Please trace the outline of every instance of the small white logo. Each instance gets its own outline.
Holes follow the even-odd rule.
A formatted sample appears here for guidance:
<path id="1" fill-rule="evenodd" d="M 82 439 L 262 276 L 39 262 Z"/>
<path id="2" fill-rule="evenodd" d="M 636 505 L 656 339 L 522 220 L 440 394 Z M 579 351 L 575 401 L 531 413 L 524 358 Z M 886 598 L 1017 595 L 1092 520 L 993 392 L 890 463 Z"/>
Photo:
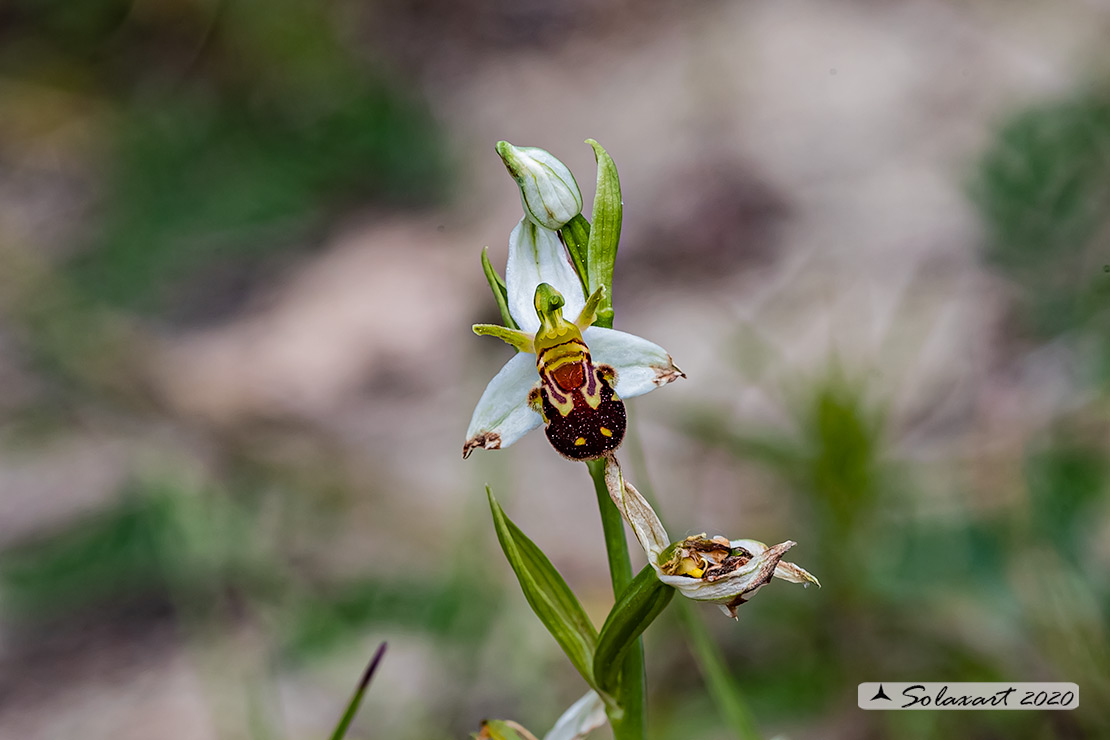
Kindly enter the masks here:
<path id="1" fill-rule="evenodd" d="M 868 710 L 1007 710 L 1069 710 L 1077 708 L 1079 703 L 1078 684 L 1041 682 L 1009 683 L 966 682 L 954 683 L 930 682 L 867 682 L 858 685 L 858 707 Z"/>

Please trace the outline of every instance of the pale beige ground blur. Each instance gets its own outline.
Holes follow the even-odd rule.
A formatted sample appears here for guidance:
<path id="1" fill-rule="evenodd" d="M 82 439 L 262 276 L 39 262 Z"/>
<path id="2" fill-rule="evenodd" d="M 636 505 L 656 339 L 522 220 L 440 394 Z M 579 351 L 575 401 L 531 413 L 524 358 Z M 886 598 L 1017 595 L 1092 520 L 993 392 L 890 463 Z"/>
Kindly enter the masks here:
<path id="1" fill-rule="evenodd" d="M 320 556 L 340 569 L 372 562 L 384 572 L 425 567 L 444 556 L 435 542 L 460 523 L 485 531 L 483 484 L 492 483 L 521 526 L 534 535 L 599 619 L 607 606 L 608 586 L 592 492 L 584 472 L 553 454 L 539 433 L 507 451 L 459 455 L 472 404 L 510 351 L 494 340 L 472 336 L 469 325 L 492 317 L 492 302 L 477 260 L 482 245 L 503 268 L 508 233 L 521 214 L 516 192 L 492 148 L 498 139 L 547 148 L 572 167 L 589 199 L 594 171 L 588 136 L 604 144 L 620 167 L 625 205 L 625 227 L 616 279 L 617 326 L 666 346 L 688 378 L 628 404 L 664 517 L 677 534 L 726 523 L 742 536 L 789 531 L 778 506 L 761 491 L 758 471 L 739 481 L 666 425 L 690 403 L 712 401 L 755 423 L 784 424 L 775 380 L 822 366 L 834 352 L 891 399 L 897 451 L 928 463 L 974 448 L 1002 481 L 988 488 L 1004 499 L 1024 439 L 1068 392 L 1050 352 L 1025 376 L 992 373 L 992 354 L 1006 298 L 1004 285 L 980 266 L 981 232 L 964 190 L 970 167 L 1005 112 L 1062 93 L 1103 65 L 1110 6 L 1103 2 L 802 2 L 747 0 L 654 7 L 660 16 L 597 36 L 582 31 L 560 47 L 489 54 L 463 72 L 431 66 L 419 81 L 462 164 L 454 203 L 442 213 L 356 217 L 334 226 L 326 244 L 292 265 L 240 312 L 202 330 L 142 336 L 142 374 L 175 423 L 123 431 L 96 417 L 54 444 L 0 461 L 0 538 L 6 542 L 104 505 L 133 470 L 167 465 L 203 480 L 220 434 L 257 424 L 291 422 L 303 430 L 299 443 L 338 452 L 343 480 L 373 479 L 392 496 L 353 506 L 342 532 Z M 0 712 L 0 739 L 191 740 L 249 736 L 239 696 L 258 660 L 250 626 L 212 646 L 171 632 L 127 659 L 84 655 L 56 676 L 62 687 Z M 553 694 L 543 674 L 566 669 L 555 647 L 517 599 L 488 651 L 490 677 L 476 687 L 446 686 L 433 649 L 412 634 L 392 634 L 391 680 L 376 684 L 364 710 L 378 737 L 389 737 L 408 712 L 446 692 L 487 696 L 497 680 L 535 685 L 538 706 Z M 714 274 L 672 277 L 652 269 L 660 233 L 675 241 L 674 221 L 712 243 L 716 187 L 752 200 L 750 254 L 709 257 Z M 368 642 L 308 671 L 282 673 L 279 690 L 289 737 L 322 737 L 373 645 Z M 746 330 L 778 350 L 745 382 L 721 338 L 734 342 Z M 415 563 L 390 540 L 401 533 L 427 537 L 430 558 Z M 932 478 L 937 497 L 975 470 L 939 465 Z M 537 671 L 509 661 L 510 675 L 494 675 L 515 652 L 540 663 Z M 791 555 L 815 572 L 802 543 Z M 7 229 L 23 229 L 12 204 Z M 490 549 L 501 578 L 511 577 Z M 792 738 L 830 737 L 800 730 Z"/>

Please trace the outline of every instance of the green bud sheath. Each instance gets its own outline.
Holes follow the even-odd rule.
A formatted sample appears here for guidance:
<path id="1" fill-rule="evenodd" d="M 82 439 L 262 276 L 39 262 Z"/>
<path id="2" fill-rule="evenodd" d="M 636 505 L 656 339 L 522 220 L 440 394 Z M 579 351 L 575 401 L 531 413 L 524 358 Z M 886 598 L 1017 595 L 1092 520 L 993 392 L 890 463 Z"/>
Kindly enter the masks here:
<path id="1" fill-rule="evenodd" d="M 613 272 L 622 226 L 623 208 L 620 184 L 615 163 L 602 146 L 593 139 L 587 139 L 587 143 L 593 147 L 597 163 L 597 182 L 593 207 L 593 215 L 588 244 L 588 282 L 587 293 L 592 293 L 600 287 L 605 287 L 605 295 L 598 311 L 597 325 L 612 329 L 613 321 L 612 292 Z"/>

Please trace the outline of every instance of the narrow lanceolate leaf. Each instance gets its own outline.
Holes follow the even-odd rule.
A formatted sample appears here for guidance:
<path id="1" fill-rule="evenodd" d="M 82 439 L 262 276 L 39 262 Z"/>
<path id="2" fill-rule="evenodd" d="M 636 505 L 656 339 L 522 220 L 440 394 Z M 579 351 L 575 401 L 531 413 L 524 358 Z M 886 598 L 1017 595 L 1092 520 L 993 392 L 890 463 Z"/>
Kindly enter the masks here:
<path id="1" fill-rule="evenodd" d="M 498 539 L 509 563 L 516 574 L 524 595 L 534 611 L 580 673 L 590 686 L 596 689 L 592 668 L 598 638 L 596 630 L 567 584 L 545 555 L 505 514 L 487 486 L 487 493 Z"/>
<path id="2" fill-rule="evenodd" d="M 588 279 L 587 293 L 591 293 L 599 287 L 605 287 L 605 297 L 599 310 L 598 325 L 609 328 L 613 325 L 612 290 L 613 270 L 621 231 L 623 207 L 619 180 L 615 163 L 601 145 L 593 139 L 588 139 L 587 143 L 593 147 L 597 163 L 597 180 L 588 245 Z"/>
<path id="3" fill-rule="evenodd" d="M 387 644 L 383 642 L 379 647 L 372 658 L 360 682 L 345 711 L 331 736 L 331 740 L 342 740 L 346 734 L 359 708 L 373 676 L 384 654 Z"/>
<path id="4" fill-rule="evenodd" d="M 594 676 L 602 690 L 610 693 L 615 690 L 626 651 L 635 644 L 638 638 L 670 602 L 674 594 L 674 588 L 662 583 L 653 568 L 649 565 L 644 568 L 622 593 L 614 606 L 601 630 L 593 665 Z"/>
<path id="5" fill-rule="evenodd" d="M 509 312 L 507 298 L 507 288 L 504 281 L 490 263 L 488 256 L 488 247 L 484 247 L 481 254 L 482 267 L 495 299 L 505 326 L 511 329 L 517 329 L 518 327 Z"/>
<path id="6" fill-rule="evenodd" d="M 589 288 L 588 267 L 588 242 L 591 229 L 590 224 L 580 213 L 564 225 L 559 233 L 571 257 L 575 268 L 582 281 L 584 289 L 588 294 L 594 292 Z"/>

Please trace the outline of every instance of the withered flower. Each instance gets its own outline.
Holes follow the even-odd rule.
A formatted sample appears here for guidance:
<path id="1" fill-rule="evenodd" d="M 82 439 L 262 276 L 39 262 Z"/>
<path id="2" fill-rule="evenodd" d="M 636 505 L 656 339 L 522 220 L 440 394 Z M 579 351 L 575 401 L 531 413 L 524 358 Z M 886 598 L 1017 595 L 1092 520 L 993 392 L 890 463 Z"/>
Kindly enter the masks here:
<path id="1" fill-rule="evenodd" d="M 750 539 L 730 540 L 722 536 L 708 537 L 704 534 L 693 536 L 671 543 L 656 513 L 633 485 L 625 479 L 615 458 L 611 455 L 606 458 L 606 483 L 611 497 L 632 529 L 661 581 L 675 588 L 687 598 L 715 603 L 729 616 L 736 618 L 736 609 L 775 577 L 794 583 L 821 585 L 815 577 L 797 565 L 782 561 L 783 555 L 797 543 L 788 541 L 769 547 L 764 543 Z"/>

